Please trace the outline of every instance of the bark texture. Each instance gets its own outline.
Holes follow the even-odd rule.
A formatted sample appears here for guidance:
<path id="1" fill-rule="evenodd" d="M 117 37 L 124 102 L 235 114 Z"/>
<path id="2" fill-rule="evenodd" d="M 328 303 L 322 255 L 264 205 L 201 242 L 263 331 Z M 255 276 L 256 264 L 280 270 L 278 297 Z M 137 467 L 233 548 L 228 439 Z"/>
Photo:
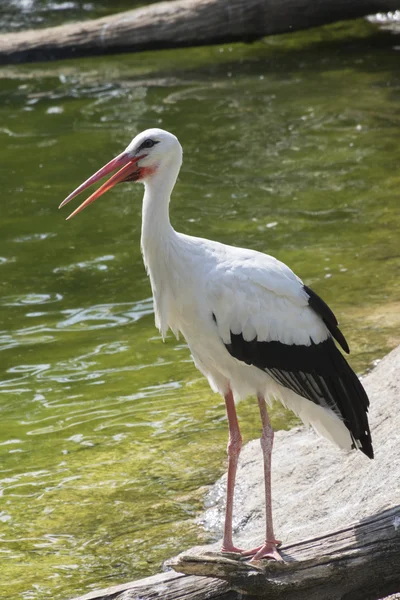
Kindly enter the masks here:
<path id="1" fill-rule="evenodd" d="M 387 12 L 400 7 L 400 0 L 175 0 L 168 2 L 162 2 L 99 19 L 48 28 L 0 35 L 0 64 L 50 60 L 100 54 L 137 51 L 253 40 L 264 36 L 314 27 L 340 20 L 356 18 L 379 12 Z"/>
<path id="2" fill-rule="evenodd" d="M 227 583 L 208 577 L 188 576 L 172 572 L 152 576 L 141 580 L 107 588 L 102 590 L 95 591 L 73 600 L 238 600 L 238 592 L 230 591 Z"/>

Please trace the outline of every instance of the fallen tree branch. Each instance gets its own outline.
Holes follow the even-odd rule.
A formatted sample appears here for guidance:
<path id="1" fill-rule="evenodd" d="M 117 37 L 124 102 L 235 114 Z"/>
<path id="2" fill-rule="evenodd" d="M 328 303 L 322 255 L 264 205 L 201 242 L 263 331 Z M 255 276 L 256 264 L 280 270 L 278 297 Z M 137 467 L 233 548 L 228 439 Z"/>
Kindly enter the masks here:
<path id="1" fill-rule="evenodd" d="M 110 587 L 102 590 L 95 591 L 75 599 L 76 600 L 206 600 L 238 600 L 238 593 L 229 591 L 228 583 L 210 578 L 184 575 L 172 572 L 168 572 L 133 582 Z"/>
<path id="2" fill-rule="evenodd" d="M 319 600 L 331 598 L 338 600 L 376 600 L 400 590 L 400 505 L 339 531 L 284 547 L 281 551 L 286 563 L 278 563 L 267 561 L 250 562 L 241 560 L 240 555 L 234 554 L 229 555 L 197 549 L 184 553 L 169 561 L 169 565 L 183 575 L 169 572 L 139 581 L 94 592 L 75 600 L 236 600 L 244 596 L 250 600 Z"/>
<path id="3" fill-rule="evenodd" d="M 399 0 L 176 0 L 168 2 L 162 2 L 98 19 L 49 28 L 0 35 L 0 64 L 35 61 L 41 61 L 101 54 L 137 51 L 253 40 L 264 36 L 314 27 L 340 20 L 351 19 L 379 12 L 387 12 L 400 7 Z"/>

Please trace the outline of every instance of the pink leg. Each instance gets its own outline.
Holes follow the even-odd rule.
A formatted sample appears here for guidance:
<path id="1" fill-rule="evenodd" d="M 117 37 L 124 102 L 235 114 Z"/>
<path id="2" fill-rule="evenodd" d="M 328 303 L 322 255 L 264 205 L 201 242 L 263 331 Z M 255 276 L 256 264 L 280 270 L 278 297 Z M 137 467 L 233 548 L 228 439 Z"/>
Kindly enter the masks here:
<path id="1" fill-rule="evenodd" d="M 277 550 L 277 546 L 281 544 L 280 540 L 276 540 L 273 529 L 272 510 L 271 485 L 271 458 L 274 435 L 269 419 L 264 397 L 258 396 L 258 401 L 262 424 L 261 447 L 263 452 L 264 470 L 265 493 L 266 513 L 266 538 L 264 544 L 258 548 L 242 553 L 245 555 L 254 555 L 251 560 L 259 560 L 263 558 L 270 558 L 282 562 L 282 558 Z"/>
<path id="2" fill-rule="evenodd" d="M 241 552 L 241 550 L 233 545 L 232 534 L 233 500 L 236 475 L 238 460 L 242 444 L 242 438 L 240 432 L 232 391 L 230 390 L 225 396 L 225 400 L 229 429 L 229 439 L 227 449 L 228 459 L 227 489 L 225 523 L 224 528 L 224 534 L 222 548 L 222 552 Z"/>

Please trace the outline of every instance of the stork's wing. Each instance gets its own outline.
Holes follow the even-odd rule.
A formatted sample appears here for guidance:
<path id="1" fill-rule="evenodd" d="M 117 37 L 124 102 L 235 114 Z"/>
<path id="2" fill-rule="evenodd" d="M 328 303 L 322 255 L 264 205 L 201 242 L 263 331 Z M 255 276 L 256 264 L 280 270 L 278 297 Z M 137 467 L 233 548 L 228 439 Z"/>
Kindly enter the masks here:
<path id="1" fill-rule="evenodd" d="M 274 277 L 251 268 L 251 259 L 227 273 L 217 288 L 216 309 L 213 314 L 221 337 L 229 353 L 237 359 L 265 371 L 278 383 L 319 406 L 330 409 L 342 418 L 356 446 L 372 459 L 373 453 L 367 415 L 369 400 L 358 378 L 335 345 L 332 336 L 336 339 L 345 351 L 349 351 L 347 343 L 339 329 L 336 317 L 323 300 L 301 282 L 283 263 L 266 261 Z"/>
<path id="2" fill-rule="evenodd" d="M 307 286 L 303 285 L 303 288 L 309 297 L 308 304 L 321 318 L 333 337 L 339 344 L 346 353 L 350 353 L 350 349 L 344 336 L 338 326 L 338 322 L 334 314 L 327 304 L 310 288 Z"/>

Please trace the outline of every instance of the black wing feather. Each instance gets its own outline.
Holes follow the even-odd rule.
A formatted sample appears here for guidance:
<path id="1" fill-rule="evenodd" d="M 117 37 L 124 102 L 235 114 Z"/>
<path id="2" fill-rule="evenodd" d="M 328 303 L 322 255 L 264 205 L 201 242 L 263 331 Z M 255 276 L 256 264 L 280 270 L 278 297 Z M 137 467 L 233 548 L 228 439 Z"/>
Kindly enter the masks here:
<path id="1" fill-rule="evenodd" d="M 250 341 L 244 340 L 243 335 L 231 333 L 231 343 L 225 345 L 229 353 L 237 359 L 267 372 L 276 382 L 320 406 L 331 409 L 342 418 L 351 435 L 353 442 L 358 441 L 362 451 L 369 457 L 373 459 L 373 450 L 367 416 L 369 401 L 366 393 L 358 378 L 336 346 L 331 336 L 316 345 L 310 338 L 310 345 L 288 345 L 278 341 L 260 342 L 256 338 Z M 347 344 L 337 327 L 337 322 L 329 308 L 324 303 L 319 306 L 319 314 L 323 311 L 324 321 L 330 324 L 328 328 L 338 341 L 343 338 L 345 349 Z"/>
<path id="2" fill-rule="evenodd" d="M 321 317 L 331 334 L 346 353 L 351 353 L 347 342 L 344 336 L 338 326 L 338 322 L 333 312 L 320 296 L 307 286 L 303 284 L 303 288 L 309 296 L 308 302 L 310 307 Z"/>

